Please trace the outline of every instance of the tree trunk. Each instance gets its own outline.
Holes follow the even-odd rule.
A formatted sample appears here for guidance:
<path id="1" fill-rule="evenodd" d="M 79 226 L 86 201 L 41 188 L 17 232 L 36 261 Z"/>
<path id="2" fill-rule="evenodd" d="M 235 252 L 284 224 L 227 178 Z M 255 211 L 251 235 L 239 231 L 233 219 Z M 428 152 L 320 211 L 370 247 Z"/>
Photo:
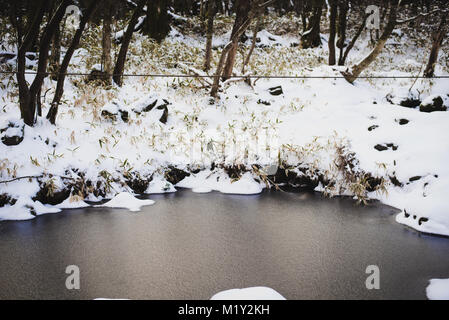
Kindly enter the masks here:
<path id="1" fill-rule="evenodd" d="M 168 11 L 167 0 L 147 0 L 147 6 L 146 17 L 143 28 L 143 33 L 157 41 L 159 43 L 166 37 L 170 30 L 169 22 L 168 17 Z"/>
<path id="2" fill-rule="evenodd" d="M 231 34 L 231 48 L 228 50 L 226 62 L 223 72 L 223 80 L 229 79 L 232 74 L 233 69 L 235 62 L 239 39 L 243 32 L 239 37 L 235 37 L 235 35 L 240 28 L 248 18 L 248 15 L 251 8 L 252 1 L 248 0 L 236 0 L 235 7 L 236 17 Z"/>
<path id="3" fill-rule="evenodd" d="M 329 50 L 329 65 L 335 65 L 336 63 L 336 56 L 335 52 L 336 50 L 335 45 L 336 27 L 337 5 L 337 0 L 329 0 L 330 12 L 330 16 L 329 21 L 330 25 L 329 38 L 328 44 Z"/>
<path id="4" fill-rule="evenodd" d="M 105 79 L 107 84 L 111 84 L 111 75 L 113 71 L 111 52 L 112 46 L 112 26 L 111 28 L 112 23 L 113 5 L 111 1 L 106 1 L 106 4 L 104 10 L 103 26 L 102 35 L 102 61 L 104 68 L 103 72 L 108 75 Z"/>
<path id="5" fill-rule="evenodd" d="M 253 36 L 250 49 L 243 63 L 242 68 L 242 74 L 246 73 L 245 72 L 245 66 L 248 65 L 252 54 L 255 48 L 257 41 L 257 35 L 259 31 L 260 27 L 262 23 L 262 17 L 259 16 L 253 30 Z"/>
<path id="6" fill-rule="evenodd" d="M 368 15 L 365 15 L 363 20 L 356 33 L 344 51 L 344 52 L 343 56 L 340 56 L 339 61 L 339 65 L 344 65 L 346 61 L 348 55 L 354 46 L 357 40 L 360 36 L 365 27 L 366 21 L 368 17 Z"/>
<path id="7" fill-rule="evenodd" d="M 117 59 L 114 69 L 114 73 L 113 78 L 114 82 L 119 86 L 122 86 L 123 78 L 122 80 L 123 75 L 124 67 L 126 61 L 126 57 L 129 45 L 132 38 L 132 35 L 134 31 L 135 25 L 137 24 L 138 18 L 141 12 L 146 1 L 144 0 L 140 0 L 132 16 L 125 33 L 123 37 L 121 47 Z"/>
<path id="8" fill-rule="evenodd" d="M 347 15 L 349 8 L 347 1 L 345 1 L 339 0 L 339 4 L 338 9 L 339 10 L 338 17 L 338 29 L 337 27 L 338 35 L 337 46 L 339 49 L 339 58 L 338 65 L 344 65 L 344 61 L 343 59 L 344 53 L 344 49 L 346 38 L 347 19 Z"/>
<path id="9" fill-rule="evenodd" d="M 39 56 L 37 73 L 30 87 L 28 87 L 25 78 L 25 54 L 37 37 L 40 29 L 40 24 L 45 13 L 48 7 L 48 1 L 41 1 L 38 12 L 33 19 L 26 36 L 18 51 L 18 71 L 17 76 L 19 88 L 19 103 L 21 111 L 21 115 L 27 125 L 34 126 L 36 115 L 36 109 L 38 108 L 42 84 L 47 74 L 47 68 L 50 45 L 56 28 L 60 23 L 65 13 L 66 8 L 72 2 L 69 0 L 63 0 L 45 27 L 39 45 Z"/>
<path id="10" fill-rule="evenodd" d="M 30 104 L 32 107 L 30 91 L 25 77 L 26 65 L 26 53 L 32 45 L 39 32 L 40 25 L 42 21 L 46 8 L 46 3 L 41 0 L 39 8 L 35 14 L 29 26 L 28 30 L 24 30 L 24 37 L 18 50 L 17 59 L 17 66 L 18 70 L 17 75 L 17 79 L 19 90 L 19 106 L 21 114 L 21 117 L 27 125 L 32 126 L 34 125 L 34 110 L 29 108 Z"/>
<path id="11" fill-rule="evenodd" d="M 56 73 L 59 67 L 61 54 L 61 36 L 60 23 L 56 28 L 53 38 L 52 43 L 51 53 L 50 60 L 50 65 L 49 69 L 51 73 Z"/>
<path id="12" fill-rule="evenodd" d="M 434 76 L 434 72 L 435 66 L 437 62 L 439 50 L 443 41 L 446 31 L 445 32 L 445 27 L 447 15 L 445 12 L 442 16 L 440 24 L 437 31 L 436 32 L 433 36 L 433 42 L 428 62 L 426 68 L 424 72 L 424 77 L 428 78 L 432 78 Z"/>
<path id="13" fill-rule="evenodd" d="M 55 124 L 59 104 L 64 92 L 64 85 L 67 69 L 69 65 L 71 59 L 75 50 L 78 46 L 83 32 L 90 18 L 97 7 L 101 2 L 97 1 L 92 1 L 88 8 L 86 9 L 81 18 L 79 26 L 65 55 L 64 56 L 58 75 L 57 85 L 53 100 L 50 109 L 47 114 L 47 118 L 51 124 Z"/>
<path id="14" fill-rule="evenodd" d="M 397 7 L 397 0 L 391 2 L 390 8 L 389 19 L 387 24 L 382 34 L 371 53 L 366 57 L 362 61 L 351 68 L 351 70 L 348 70 L 342 73 L 348 82 L 353 83 L 360 75 L 377 57 L 381 52 L 384 47 L 386 42 L 390 36 L 396 25 Z"/>
<path id="15" fill-rule="evenodd" d="M 312 6 L 309 19 L 309 22 L 306 29 L 303 33 L 301 37 L 301 48 L 312 48 L 317 47 L 321 45 L 320 30 L 320 24 L 322 12 L 323 4 L 324 0 L 312 0 Z"/>
<path id="16" fill-rule="evenodd" d="M 214 20 L 217 10 L 217 6 L 216 1 L 218 0 L 208 0 L 207 9 L 207 15 L 206 36 L 206 49 L 205 58 L 204 71 L 208 71 L 210 68 L 212 49 L 213 28 Z"/>

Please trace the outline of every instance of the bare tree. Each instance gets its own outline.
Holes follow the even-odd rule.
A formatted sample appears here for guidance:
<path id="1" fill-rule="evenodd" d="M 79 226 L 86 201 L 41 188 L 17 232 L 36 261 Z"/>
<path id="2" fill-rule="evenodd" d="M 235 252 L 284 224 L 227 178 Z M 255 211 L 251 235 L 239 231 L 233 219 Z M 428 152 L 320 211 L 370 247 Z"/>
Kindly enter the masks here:
<path id="1" fill-rule="evenodd" d="M 112 43 L 112 18 L 114 7 L 113 1 L 109 0 L 104 1 L 103 14 L 102 44 L 102 61 L 104 68 L 104 74 L 107 75 L 105 78 L 106 83 L 109 84 L 111 83 L 111 77 L 109 76 L 113 71 L 112 59 L 111 55 Z"/>
<path id="2" fill-rule="evenodd" d="M 360 75 L 377 57 L 381 52 L 384 47 L 386 42 L 390 36 L 396 25 L 398 1 L 396 0 L 391 1 L 389 16 L 387 24 L 381 36 L 377 42 L 375 46 L 368 56 L 364 58 L 361 62 L 355 65 L 351 68 L 342 73 L 348 82 L 353 83 Z"/>
<path id="3" fill-rule="evenodd" d="M 317 47 L 321 45 L 320 29 L 320 25 L 323 6 L 325 0 L 309 0 L 311 4 L 311 7 L 303 11 L 303 16 L 304 30 L 301 36 L 301 48 L 312 48 Z"/>
<path id="4" fill-rule="evenodd" d="M 344 50 L 346 38 L 347 18 L 349 7 L 348 1 L 344 1 L 340 0 L 338 2 L 338 24 L 337 31 L 338 35 L 337 46 L 339 49 L 339 60 L 338 65 L 345 65 L 343 64 L 342 59 L 344 54 Z"/>
<path id="5" fill-rule="evenodd" d="M 336 31 L 337 9 L 337 0 L 329 0 L 330 12 L 329 22 L 330 26 L 328 45 L 329 51 L 329 65 L 335 65 L 336 63 L 336 55 L 335 51 L 336 51 L 335 45 Z"/>
<path id="6" fill-rule="evenodd" d="M 366 13 L 359 27 L 350 42 L 344 50 L 343 46 L 340 50 L 340 54 L 339 58 L 338 65 L 342 66 L 345 65 L 346 60 L 349 53 L 354 46 L 356 42 L 360 36 L 365 27 L 366 21 L 369 15 L 367 14 Z"/>
<path id="7" fill-rule="evenodd" d="M 26 34 L 19 48 L 17 57 L 18 65 L 17 78 L 19 89 L 19 105 L 22 117 L 27 125 L 33 126 L 35 122 L 37 106 L 40 104 L 40 93 L 43 82 L 47 74 L 47 68 L 50 44 L 57 26 L 61 21 L 64 16 L 66 8 L 72 2 L 69 0 L 63 0 L 45 27 L 39 43 L 39 56 L 37 72 L 36 76 L 29 87 L 25 79 L 26 61 L 26 54 L 39 34 L 41 22 L 48 7 L 48 1 L 40 0 L 38 9 L 35 14 L 31 23 L 27 29 Z"/>
<path id="8" fill-rule="evenodd" d="M 222 76 L 224 67 L 225 60 L 227 56 L 232 48 L 234 44 L 243 34 L 247 29 L 256 15 L 263 12 L 264 8 L 274 2 L 274 0 L 269 0 L 264 2 L 259 0 L 256 4 L 252 5 L 250 10 L 246 19 L 231 37 L 230 40 L 223 49 L 218 63 L 216 71 L 214 75 L 214 81 L 211 90 L 210 95 L 215 98 L 218 92 L 220 77 Z"/>
<path id="9" fill-rule="evenodd" d="M 57 84 L 56 90 L 53 99 L 51 106 L 46 116 L 50 123 L 55 124 L 59 104 L 64 92 L 64 84 L 68 67 L 71 59 L 75 50 L 78 46 L 83 32 L 90 18 L 98 6 L 102 2 L 96 1 L 91 1 L 89 5 L 82 15 L 79 26 L 65 54 L 58 73 Z"/>
<path id="10" fill-rule="evenodd" d="M 211 59 L 212 49 L 213 27 L 214 22 L 214 18 L 217 12 L 217 5 L 216 0 L 208 0 L 207 5 L 207 13 L 206 36 L 206 48 L 205 57 L 204 70 L 207 71 L 210 69 Z"/>
<path id="11" fill-rule="evenodd" d="M 433 35 L 433 42 L 428 62 L 426 68 L 424 72 L 424 77 L 430 78 L 434 76 L 434 71 L 435 67 L 438 57 L 439 50 L 443 41 L 444 37 L 446 33 L 446 26 L 447 12 L 446 12 L 442 14 L 441 20 L 439 26 L 437 30 Z"/>
<path id="12" fill-rule="evenodd" d="M 248 65 L 252 54 L 255 48 L 257 41 L 257 35 L 260 29 L 260 27 L 262 23 L 262 18 L 263 17 L 259 16 L 254 26 L 253 33 L 252 41 L 251 42 L 251 46 L 247 55 L 242 65 L 242 72 L 244 75 L 246 65 Z"/>
<path id="13" fill-rule="evenodd" d="M 235 8 L 236 16 L 235 20 L 231 34 L 232 43 L 227 55 L 226 63 L 224 67 L 223 74 L 223 80 L 229 79 L 232 74 L 233 67 L 234 67 L 238 44 L 241 35 L 243 35 L 244 31 L 242 33 L 239 37 L 235 37 L 235 35 L 248 18 L 249 13 L 252 5 L 254 4 L 254 0 L 236 0 L 235 4 Z"/>
<path id="14" fill-rule="evenodd" d="M 119 86 L 121 86 L 123 82 L 123 76 L 124 68 L 126 60 L 127 53 L 131 39 L 135 29 L 139 17 L 146 2 L 146 0 L 139 0 L 127 28 L 123 37 L 122 42 L 120 49 L 114 69 L 114 73 L 113 78 L 114 82 Z"/>
<path id="15" fill-rule="evenodd" d="M 398 0 L 390 0 L 389 15 L 387 23 L 379 39 L 375 45 L 373 49 L 362 61 L 343 72 L 342 74 L 348 82 L 353 83 L 368 66 L 378 57 L 385 45 L 392 32 L 397 25 L 407 23 L 415 20 L 420 17 L 428 16 L 434 13 L 444 11 L 441 9 L 437 9 L 430 11 L 426 13 L 421 13 L 413 17 L 407 19 L 401 20 L 397 20 L 397 11 L 399 6 L 401 2 Z"/>
<path id="16" fill-rule="evenodd" d="M 146 18 L 142 30 L 144 34 L 152 38 L 158 42 L 160 42 L 166 37 L 170 30 L 168 16 L 168 11 L 167 0 L 148 0 L 147 3 L 146 14 Z"/>

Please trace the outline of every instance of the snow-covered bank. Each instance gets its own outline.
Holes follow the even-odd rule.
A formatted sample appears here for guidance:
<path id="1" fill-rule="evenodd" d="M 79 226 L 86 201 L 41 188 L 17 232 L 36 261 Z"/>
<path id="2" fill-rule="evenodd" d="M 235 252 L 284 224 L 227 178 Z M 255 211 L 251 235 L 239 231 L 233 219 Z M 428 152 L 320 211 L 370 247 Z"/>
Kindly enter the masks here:
<path id="1" fill-rule="evenodd" d="M 449 300 L 449 279 L 432 279 L 431 278 L 430 283 L 426 289 L 426 292 L 428 299 L 433 300 Z"/>
<path id="2" fill-rule="evenodd" d="M 123 87 L 104 87 L 75 78 L 68 79 L 65 86 L 64 102 L 60 107 L 56 128 L 40 117 L 35 127 L 24 126 L 17 107 L 15 79 L 3 78 L 0 94 L 4 104 L 0 119 L 1 139 L 0 180 L 4 182 L 23 177 L 27 178 L 0 184 L 0 219 L 22 219 L 53 210 L 82 205 L 84 200 L 100 201 L 124 192 L 135 195 L 176 191 L 175 186 L 192 188 L 196 192 L 220 191 L 226 193 L 257 194 L 264 188 L 289 184 L 303 189 L 321 191 L 329 195 L 351 195 L 360 200 L 378 199 L 403 211 L 397 217 L 397 221 L 424 232 L 449 235 L 449 203 L 445 195 L 449 187 L 449 133 L 447 126 L 449 115 L 448 111 L 421 112 L 418 103 L 427 104 L 439 98 L 444 107 L 449 106 L 449 79 L 358 79 L 353 86 L 340 77 L 342 68 L 325 66 L 321 58 L 327 55 L 326 46 L 314 49 L 301 50 L 291 45 L 299 42 L 298 35 L 278 35 L 262 30 L 258 35 L 260 40 L 248 69 L 253 74 L 276 74 L 331 77 L 324 79 L 259 79 L 250 86 L 242 82 L 228 82 L 223 85 L 219 100 L 210 99 L 198 79 L 156 78 L 127 78 Z M 183 35 L 173 27 L 169 37 L 159 46 L 137 33 L 131 47 L 140 49 L 130 54 L 126 73 L 139 73 L 143 70 L 159 73 L 179 74 L 188 72 L 187 68 L 201 69 L 202 57 L 198 52 L 204 45 L 204 38 L 196 35 Z M 403 39 L 399 33 L 388 41 L 385 51 L 366 73 L 375 76 L 401 76 L 419 73 L 426 51 Z M 95 55 L 94 44 L 76 51 L 69 72 L 88 72 L 101 60 Z M 348 63 L 358 60 L 370 50 L 361 39 L 349 58 Z M 224 32 L 214 38 L 214 45 L 219 46 L 227 41 L 229 34 Z M 55 83 L 47 78 L 42 92 L 54 91 Z M 419 101 L 413 107 L 403 107 L 405 97 Z M 436 73 L 447 76 L 447 67 L 439 63 Z M 50 101 L 43 99 L 43 115 L 48 110 Z M 79 197 L 79 201 L 67 201 L 68 196 Z M 393 46 L 397 41 L 404 42 L 399 48 Z M 33 75 L 27 74 L 27 81 L 32 80 Z"/>

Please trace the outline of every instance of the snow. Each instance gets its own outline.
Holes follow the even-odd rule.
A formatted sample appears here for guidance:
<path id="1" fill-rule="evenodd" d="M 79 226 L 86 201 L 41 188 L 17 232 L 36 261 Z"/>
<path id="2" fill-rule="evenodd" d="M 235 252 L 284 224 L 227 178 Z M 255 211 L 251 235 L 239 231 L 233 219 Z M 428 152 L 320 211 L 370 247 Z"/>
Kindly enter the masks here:
<path id="1" fill-rule="evenodd" d="M 432 279 L 431 278 L 430 283 L 426 289 L 426 294 L 429 300 L 449 300 L 449 279 Z"/>
<path id="2" fill-rule="evenodd" d="M 177 191 L 175 188 L 170 182 L 166 181 L 163 177 L 159 175 L 160 176 L 153 177 L 152 181 L 150 182 L 148 187 L 145 193 L 148 194 L 172 193 Z"/>
<path id="3" fill-rule="evenodd" d="M 342 146 L 354 153 L 358 163 L 355 170 L 386 180 L 385 192 L 368 193 L 369 199 L 377 199 L 402 210 L 395 220 L 422 232 L 449 235 L 449 202 L 445 194 L 449 188 L 449 132 L 447 128 L 449 112 L 422 113 L 417 109 L 398 106 L 399 98 L 414 97 L 426 102 L 439 94 L 449 106 L 449 79 L 359 79 L 352 86 L 340 78 L 342 67 L 326 66 L 327 46 L 304 50 L 290 46 L 299 42 L 299 34 L 276 34 L 276 26 L 258 31 L 259 40 L 247 69 L 248 73 L 264 75 L 271 74 L 336 77 L 327 79 L 260 79 L 251 87 L 241 82 L 229 82 L 219 94 L 220 99 L 212 101 L 199 79 L 155 78 L 126 77 L 123 87 L 110 89 L 94 87 L 67 77 L 63 101 L 60 107 L 56 127 L 39 117 L 35 128 L 25 126 L 23 143 L 10 147 L 0 144 L 0 181 L 25 176 L 45 176 L 45 180 L 54 179 L 61 188 L 65 180 L 58 180 L 57 176 L 69 176 L 77 180 L 76 168 L 94 186 L 103 185 L 105 194 L 95 196 L 91 191 L 84 200 L 99 201 L 130 190 L 124 178 L 125 173 L 133 172 L 146 179 L 153 177 L 145 193 L 175 192 L 177 186 L 201 193 L 214 191 L 236 194 L 258 194 L 267 186 L 253 165 L 263 168 L 278 168 L 280 159 L 296 173 L 314 176 L 318 171 L 336 184 L 333 191 L 320 184 L 315 190 L 335 195 L 354 195 L 351 185 L 335 167 L 337 146 Z M 182 29 L 172 26 L 169 36 L 162 44 L 155 44 L 136 31 L 130 47 L 136 49 L 127 56 L 126 73 L 142 73 L 143 69 L 155 74 L 202 73 L 204 36 L 181 33 Z M 429 50 L 403 33 L 402 38 L 393 35 L 390 42 L 402 42 L 400 47 L 388 46 L 364 74 L 376 76 L 399 76 L 418 75 Z M 16 85 L 5 78 L 0 95 L 3 102 L 0 123 L 21 123 L 16 98 L 11 94 Z M 24 179 L 0 185 L 0 193 L 30 201 L 39 189 L 37 179 Z M 75 53 L 68 72 L 89 72 L 101 62 L 88 49 L 80 48 Z M 367 45 L 369 35 L 364 33 L 348 57 L 347 66 L 362 58 L 372 49 Z M 187 171 L 198 170 L 174 186 L 166 180 L 165 173 L 170 166 Z M 117 115 L 121 109 L 129 112 L 129 122 L 111 121 L 100 116 L 103 109 Z M 230 27 L 217 30 L 212 43 L 216 47 L 229 42 Z M 55 82 L 47 78 L 41 92 L 51 89 L 43 103 L 43 114 L 48 111 Z M 156 108 L 165 103 L 164 98 L 170 102 L 166 125 L 159 121 L 163 111 Z M 224 167 L 238 165 L 244 168 L 234 180 L 230 178 Z M 435 72 L 440 75 L 449 75 L 442 53 Z M 391 143 L 397 146 L 397 150 L 378 151 L 373 147 Z M 24 208 L 17 205 L 14 209 L 18 217 L 31 217 Z M 274 96 L 269 93 L 269 88 L 282 86 L 283 95 Z M 11 210 L 8 206 L 2 209 L 2 217 L 15 218 Z M 149 112 L 141 111 L 156 99 L 156 106 Z M 242 56 L 238 54 L 235 72 L 240 72 Z M 402 187 L 395 186 L 390 181 L 391 175 L 402 183 Z M 252 31 L 247 31 L 246 50 L 251 43 Z M 60 207 L 83 205 L 66 201 Z M 35 76 L 27 73 L 26 78 L 30 83 Z M 447 43 L 443 43 L 441 51 L 447 53 Z M 400 119 L 410 120 L 406 125 L 399 124 Z M 19 130 L 10 128 L 7 134 Z M 416 175 L 422 178 L 410 182 Z M 308 168 L 304 174 L 299 168 Z M 419 41 L 427 37 L 416 36 Z"/>
<path id="4" fill-rule="evenodd" d="M 21 196 L 14 205 L 10 206 L 8 205 L 0 208 L 0 220 L 29 220 L 35 218 L 35 215 L 39 215 L 49 213 L 56 213 L 61 211 L 60 209 L 52 207 L 48 207 L 44 205 L 38 201 L 34 201 L 27 197 Z"/>
<path id="5" fill-rule="evenodd" d="M 69 197 L 61 203 L 55 206 L 56 207 L 62 209 L 72 209 L 89 207 L 90 205 L 85 202 L 79 198 L 77 197 Z"/>
<path id="6" fill-rule="evenodd" d="M 144 206 L 151 205 L 155 203 L 153 200 L 142 200 L 135 198 L 132 194 L 125 192 L 121 192 L 113 198 L 107 202 L 96 207 L 100 207 L 121 208 L 124 208 L 134 212 L 140 211 L 141 207 Z"/>
<path id="7" fill-rule="evenodd" d="M 240 194 L 245 195 L 258 194 L 263 191 L 263 187 L 260 183 L 256 182 L 250 173 L 246 173 L 241 176 L 239 180 L 234 181 L 227 176 L 222 174 L 213 173 L 209 171 L 201 171 L 200 173 L 191 175 L 191 176 L 185 178 L 175 186 L 185 188 L 190 188 L 193 192 L 200 193 L 207 193 L 213 191 L 213 190 L 228 194 Z"/>
<path id="8" fill-rule="evenodd" d="M 251 288 L 236 289 L 232 289 L 220 292 L 212 296 L 210 300 L 286 300 L 281 294 L 274 290 L 270 288 L 266 287 L 249 287 Z"/>

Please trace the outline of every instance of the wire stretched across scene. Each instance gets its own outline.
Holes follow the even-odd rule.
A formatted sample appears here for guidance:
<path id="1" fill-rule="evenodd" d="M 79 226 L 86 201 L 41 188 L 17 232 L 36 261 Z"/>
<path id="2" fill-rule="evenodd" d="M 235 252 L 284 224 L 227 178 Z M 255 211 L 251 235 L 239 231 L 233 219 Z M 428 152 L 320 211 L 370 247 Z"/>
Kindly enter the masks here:
<path id="1" fill-rule="evenodd" d="M 318 75 L 316 76 L 306 75 L 302 76 L 296 75 L 233 75 L 228 77 L 236 79 L 242 78 L 246 79 L 248 78 L 255 79 L 260 78 L 271 79 L 330 79 L 345 78 L 343 75 L 339 76 L 322 76 Z M 214 78 L 218 75 L 208 75 L 186 74 L 112 74 L 101 74 L 100 77 L 112 77 L 116 76 L 127 77 L 141 77 L 180 78 Z M 360 79 L 449 79 L 449 75 L 428 77 L 407 75 L 389 76 L 372 76 L 368 75 L 366 76 L 359 76 Z M 43 74 L 47 76 L 57 76 L 60 74 L 47 72 L 42 73 L 34 72 L 25 72 L 25 74 L 34 75 Z M 64 76 L 91 76 L 91 73 L 63 73 Z M 17 74 L 17 71 L 0 71 L 0 74 Z"/>

